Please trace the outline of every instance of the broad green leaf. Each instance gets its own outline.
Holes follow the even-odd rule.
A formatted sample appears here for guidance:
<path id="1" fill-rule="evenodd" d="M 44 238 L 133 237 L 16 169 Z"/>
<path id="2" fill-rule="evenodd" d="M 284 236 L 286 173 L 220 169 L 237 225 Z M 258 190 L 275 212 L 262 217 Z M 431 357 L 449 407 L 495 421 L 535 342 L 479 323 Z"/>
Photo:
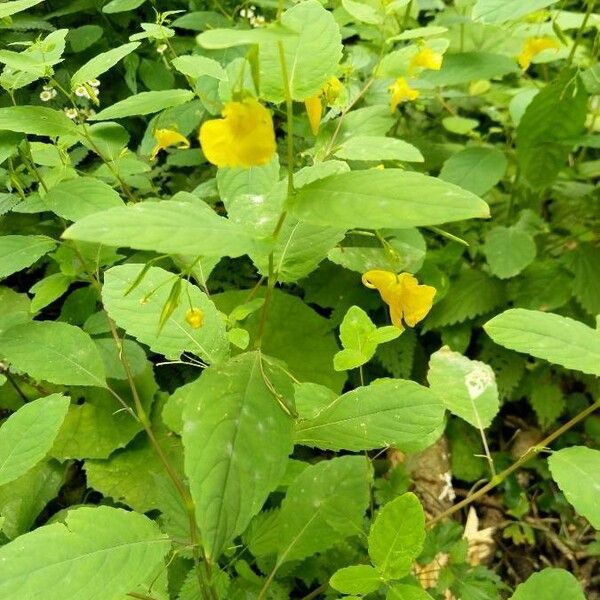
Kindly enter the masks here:
<path id="1" fill-rule="evenodd" d="M 331 367 L 333 356 L 339 348 L 332 330 L 333 326 L 330 321 L 320 315 L 298 297 L 283 292 L 279 290 L 274 290 L 262 341 L 262 350 L 267 354 L 284 361 L 293 375 L 301 381 L 309 381 L 325 385 L 335 391 L 340 391 L 346 378 L 345 374 L 334 372 Z M 235 307 L 247 302 L 248 290 L 237 290 L 211 296 L 218 309 L 227 314 L 231 313 Z M 260 319 L 260 313 L 253 313 L 242 324 L 250 333 L 251 338 L 250 345 L 254 342 Z"/>
<path id="2" fill-rule="evenodd" d="M 98 77 L 113 67 L 120 61 L 140 46 L 140 42 L 130 42 L 108 51 L 98 54 L 78 69 L 71 78 L 71 87 L 74 88 Z"/>
<path id="3" fill-rule="evenodd" d="M 220 63 L 213 59 L 198 55 L 183 55 L 172 60 L 171 63 L 177 70 L 185 75 L 195 79 L 204 76 L 209 76 L 221 81 L 227 79 L 227 75 Z"/>
<path id="4" fill-rule="evenodd" d="M 98 386 L 105 387 L 105 379 L 104 366 L 98 350 L 89 336 L 79 328 L 66 323 L 50 321 L 35 321 L 13 327 L 3 333 L 0 339 L 0 354 L 17 369 L 25 372 L 35 379 L 66 385 Z"/>
<path id="5" fill-rule="evenodd" d="M 296 428 L 296 443 L 327 450 L 367 450 L 392 446 L 407 452 L 421 451 L 436 440 L 433 436 L 439 435 L 444 416 L 444 408 L 440 400 L 431 390 L 412 381 L 388 379 L 374 382 L 368 386 L 357 388 L 339 397 L 324 408 L 314 418 L 298 421 Z"/>
<path id="6" fill-rule="evenodd" d="M 451 156 L 444 164 L 439 174 L 440 178 L 470 191 L 478 195 L 483 195 L 495 186 L 502 178 L 506 171 L 508 163 L 503 152 L 495 148 L 479 147 L 469 147 Z"/>
<path id="7" fill-rule="evenodd" d="M 8 1 L 0 4 L 0 18 L 4 19 L 5 18 L 17 13 L 28 9 L 46 0 L 14 0 L 12 1 Z"/>
<path id="8" fill-rule="evenodd" d="M 141 92 L 113 104 L 94 115 L 88 120 L 96 121 L 118 119 L 126 117 L 150 114 L 172 107 L 181 105 L 193 99 L 194 95 L 192 91 L 181 89 L 170 89 L 166 90 Z"/>
<path id="9" fill-rule="evenodd" d="M 102 7 L 102 12 L 110 14 L 125 12 L 133 10 L 144 4 L 146 0 L 112 0 Z"/>
<path id="10" fill-rule="evenodd" d="M 579 582 L 572 574 L 565 570 L 556 568 L 547 568 L 530 576 L 525 582 L 518 585 L 510 600 L 586 600 Z"/>
<path id="11" fill-rule="evenodd" d="M 31 320 L 30 309 L 30 301 L 27 295 L 15 292 L 11 288 L 0 286 L 0 306 L 2 306 L 2 311 L 0 311 L 0 339 L 6 330 L 18 324 L 25 323 Z"/>
<path id="12" fill-rule="evenodd" d="M 420 585 L 400 584 L 395 584 L 390 587 L 387 595 L 386 596 L 386 600 L 433 600 L 432 596 L 427 593 Z"/>
<path id="13" fill-rule="evenodd" d="M 170 548 L 170 541 L 151 520 L 143 515 L 105 506 L 91 508 L 82 507 L 69 512 L 64 523 L 56 523 L 41 527 L 0 548 L 0 596 L 6 600 L 22 600 L 26 598 L 43 597 L 47 600 L 64 600 L 65 596 L 72 600 L 121 600 L 124 594 L 138 585 L 162 562 Z"/>
<path id="14" fill-rule="evenodd" d="M 523 176 L 530 186 L 535 189 L 541 189 L 553 183 L 561 169 L 565 164 L 573 145 L 573 141 L 583 130 L 587 112 L 587 94 L 579 76 L 572 70 L 568 69 L 550 84 L 539 92 L 528 105 L 516 131 L 516 157 Z"/>
<path id="15" fill-rule="evenodd" d="M 340 592 L 347 594 L 368 594 L 377 590 L 382 583 L 381 577 L 377 571 L 370 565 L 356 565 L 338 569 L 330 579 L 329 583 L 331 587 Z"/>
<path id="16" fill-rule="evenodd" d="M 92 177 L 79 177 L 62 181 L 52 187 L 44 197 L 43 201 L 51 211 L 67 220 L 76 221 L 89 215 L 116 207 L 123 206 L 123 201 L 117 192 L 107 184 L 100 180 Z"/>
<path id="17" fill-rule="evenodd" d="M 519 19 L 524 16 L 553 4 L 557 0 L 477 0 L 472 12 L 472 18 L 487 23 L 501 24 L 507 21 Z"/>
<path id="18" fill-rule="evenodd" d="M 0 50 L 0 63 L 4 63 L 12 72 L 21 71 L 28 74 L 33 75 L 37 78 L 42 77 L 49 73 L 53 73 L 53 66 L 60 62 L 65 48 L 65 38 L 68 32 L 68 29 L 60 29 L 52 32 L 42 39 L 39 39 L 20 52 L 16 52 L 11 50 Z"/>
<path id="19" fill-rule="evenodd" d="M 532 235 L 516 227 L 509 227 L 497 226 L 488 231 L 485 239 L 484 252 L 492 274 L 499 278 L 504 279 L 516 276 L 534 261 L 537 249 Z"/>
<path id="20" fill-rule="evenodd" d="M 378 25 L 383 23 L 385 19 L 385 15 L 382 9 L 379 10 L 367 2 L 354 0 L 342 0 L 342 6 L 352 17 L 361 22 L 374 25 Z"/>
<path id="21" fill-rule="evenodd" d="M 528 354 L 568 368 L 594 375 L 600 376 L 600 332 L 570 318 L 555 314 L 523 309 L 509 309 L 487 322 L 483 327 L 493 341 L 507 348 Z"/>
<path id="22" fill-rule="evenodd" d="M 574 276 L 574 280 L 572 285 L 573 293 L 583 308 L 593 316 L 600 314 L 600 248 L 588 243 L 582 243 L 573 251 L 566 255 L 567 266 L 572 272 Z"/>
<path id="23" fill-rule="evenodd" d="M 25 473 L 43 459 L 51 447 L 67 412 L 70 400 L 59 394 L 54 394 L 43 398 L 38 399 L 26 404 L 8 418 L 0 428 L 0 486 L 7 484 Z"/>
<path id="24" fill-rule="evenodd" d="M 501 54 L 495 54 L 486 52 L 474 51 L 445 55 L 442 67 L 439 71 L 432 70 L 426 71 L 419 77 L 428 83 L 437 86 L 452 86 L 459 85 L 482 79 L 491 79 L 519 71 L 517 61 L 512 57 Z"/>
<path id="25" fill-rule="evenodd" d="M 321 552 L 351 536 L 361 535 L 364 512 L 368 505 L 368 490 L 370 475 L 366 458 L 359 456 L 343 456 L 319 462 L 306 468 L 289 487 L 282 503 L 277 523 L 279 533 L 278 543 L 277 566 L 292 560 L 300 560 L 317 552 Z"/>
<path id="26" fill-rule="evenodd" d="M 76 125 L 66 116 L 64 112 L 40 106 L 11 106 L 0 108 L 0 131 L 5 130 L 35 135 L 54 137 L 59 136 L 76 134 L 77 130 Z"/>
<path id="27" fill-rule="evenodd" d="M 200 357 L 209 364 L 221 361 L 227 357 L 229 349 L 223 316 L 218 312 L 213 303 L 198 287 L 182 279 L 181 300 L 159 332 L 160 315 L 167 300 L 176 275 L 158 267 L 149 267 L 141 281 L 131 292 L 127 293 L 142 271 L 144 265 L 128 264 L 113 267 L 105 272 L 102 298 L 106 310 L 113 320 L 129 334 L 148 346 L 155 352 L 162 354 L 171 359 L 178 359 L 183 352 L 189 352 Z M 195 329 L 186 322 L 185 313 L 190 307 L 190 303 L 204 312 L 204 322 L 200 328 Z"/>
<path id="28" fill-rule="evenodd" d="M 351 137 L 341 144 L 333 153 L 336 157 L 348 160 L 371 161 L 392 160 L 396 161 L 417 162 L 423 162 L 424 159 L 421 153 L 415 146 L 399 139 L 381 136 L 369 136 L 364 135 Z"/>
<path id="29" fill-rule="evenodd" d="M 443 402 L 445 406 L 449 411 L 465 420 L 474 427 L 481 428 L 488 427 L 499 410 L 499 398 L 493 370 L 486 363 L 471 360 L 457 352 L 453 352 L 446 346 L 431 355 L 429 364 L 428 381 L 432 390 Z"/>
<path id="30" fill-rule="evenodd" d="M 332 13 L 327 10 L 316 0 L 307 0 L 291 7 L 283 13 L 281 21 L 282 26 L 298 35 L 281 41 L 289 82 L 289 88 L 292 98 L 297 101 L 302 101 L 311 96 L 315 95 L 331 76 L 335 75 L 342 55 L 342 47 L 340 30 Z M 279 43 L 261 43 L 259 47 L 260 81 L 261 96 L 272 102 L 280 102 L 285 98 Z"/>
<path id="31" fill-rule="evenodd" d="M 5 235 L 0 237 L 0 278 L 6 277 L 25 268 L 30 266 L 43 256 L 55 248 L 56 242 L 51 238 L 41 235 Z"/>
<path id="32" fill-rule="evenodd" d="M 251 519 L 261 508 L 268 495 L 278 484 L 285 470 L 287 459 L 293 448 L 292 419 L 282 408 L 281 403 L 291 403 L 293 396 L 291 380 L 278 363 L 272 362 L 258 352 L 250 352 L 238 356 L 224 364 L 206 369 L 197 381 L 195 402 L 189 402 L 184 411 L 183 441 L 185 452 L 185 469 L 196 508 L 196 514 L 205 552 L 212 559 L 217 559 L 236 535 L 244 531 Z M 268 452 L 264 451 L 268 439 Z"/>
<path id="33" fill-rule="evenodd" d="M 384 579 L 399 579 L 409 574 L 412 564 L 422 550 L 425 538 L 425 517 L 423 509 L 417 497 L 412 493 L 406 493 L 382 507 L 370 530 L 368 541 L 368 550 L 372 563 L 381 574 Z"/>
<path id="34" fill-rule="evenodd" d="M 278 42 L 297 38 L 297 32 L 287 28 L 276 25 L 272 25 L 268 27 L 248 29 L 228 29 L 220 28 L 210 29 L 199 34 L 196 38 L 199 45 L 210 50 L 215 50 L 254 44 L 272 44 L 276 46 Z"/>
<path id="35" fill-rule="evenodd" d="M 102 37 L 104 32 L 103 28 L 98 25 L 88 24 L 68 30 L 67 40 L 71 46 L 73 52 L 78 53 L 83 51 L 94 44 Z"/>
<path id="36" fill-rule="evenodd" d="M 48 276 L 34 284 L 30 289 L 30 293 L 34 294 L 31 303 L 30 309 L 32 313 L 36 313 L 63 295 L 68 289 L 72 281 L 72 277 L 59 272 Z"/>
<path id="37" fill-rule="evenodd" d="M 199 200 L 195 203 L 175 201 L 147 202 L 124 207 L 117 207 L 85 217 L 67 229 L 63 234 L 63 238 L 99 243 L 117 247 L 122 246 L 161 253 L 194 256 L 241 256 L 251 247 L 251 242 L 240 226 L 223 217 L 218 216 L 209 206 Z"/>
<path id="38" fill-rule="evenodd" d="M 354 171 L 321 179 L 302 187 L 293 198 L 290 211 L 298 218 L 313 224 L 352 228 L 358 227 L 375 228 L 402 228 L 431 225 L 473 218 L 485 218 L 489 216 L 489 209 L 486 203 L 472 193 L 444 181 L 418 173 L 392 169 L 380 170 Z"/>
<path id="39" fill-rule="evenodd" d="M 600 496 L 600 450 L 593 449 L 582 446 L 574 446 L 554 452 L 549 456 L 548 461 L 552 477 L 557 483 L 569 502 L 573 505 L 577 512 L 586 518 L 596 529 L 600 529 L 600 504 L 598 500 Z"/>

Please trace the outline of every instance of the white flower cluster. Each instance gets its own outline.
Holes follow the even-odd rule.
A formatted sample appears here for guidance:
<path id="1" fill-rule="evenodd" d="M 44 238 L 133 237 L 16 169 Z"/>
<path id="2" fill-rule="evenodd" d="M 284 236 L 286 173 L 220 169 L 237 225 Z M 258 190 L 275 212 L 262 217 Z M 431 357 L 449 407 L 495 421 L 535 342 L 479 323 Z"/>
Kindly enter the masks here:
<path id="1" fill-rule="evenodd" d="M 41 101 L 43 102 L 47 102 L 51 100 L 57 96 L 57 92 L 55 88 L 51 86 L 45 85 L 43 86 L 43 90 L 42 93 L 41 91 L 39 96 Z"/>
<path id="2" fill-rule="evenodd" d="M 100 81 L 98 79 L 94 79 L 87 82 L 86 81 L 86 85 L 81 85 L 76 88 L 75 91 L 76 96 L 88 99 L 90 99 L 90 94 L 86 86 L 93 88 L 95 96 L 98 96 L 99 94 Z"/>
<path id="3" fill-rule="evenodd" d="M 256 14 L 256 6 L 251 5 L 247 8 L 242 8 L 239 13 L 242 18 L 247 18 L 249 22 L 252 27 L 260 27 L 265 24 L 265 20 L 264 16 Z"/>
<path id="4" fill-rule="evenodd" d="M 65 108 L 63 109 L 66 116 L 71 119 L 75 120 L 79 117 L 84 120 L 96 114 L 95 110 L 91 108 L 87 109 L 78 109 L 73 107 L 71 108 Z"/>

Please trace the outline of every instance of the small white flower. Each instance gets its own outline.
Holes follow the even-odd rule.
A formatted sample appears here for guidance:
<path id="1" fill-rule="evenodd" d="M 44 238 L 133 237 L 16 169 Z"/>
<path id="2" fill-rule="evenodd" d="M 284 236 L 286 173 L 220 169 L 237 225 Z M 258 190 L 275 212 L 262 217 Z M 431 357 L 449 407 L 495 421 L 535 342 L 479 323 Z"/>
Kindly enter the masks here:
<path id="1" fill-rule="evenodd" d="M 261 27 L 266 24 L 265 23 L 266 21 L 264 16 L 258 15 L 257 16 L 251 17 L 249 21 L 252 27 L 257 28 L 257 27 Z"/>
<path id="2" fill-rule="evenodd" d="M 66 116 L 71 119 L 74 120 L 78 117 L 78 110 L 75 108 L 65 108 L 64 111 Z"/>
<path id="3" fill-rule="evenodd" d="M 79 85 L 75 90 L 75 92 L 76 96 L 90 99 L 88 98 L 90 97 L 88 92 L 84 85 Z"/>
<path id="4" fill-rule="evenodd" d="M 100 87 L 101 84 L 99 80 L 97 79 L 93 79 L 89 81 L 87 83 L 90 87 L 96 88 Z"/>
<path id="5" fill-rule="evenodd" d="M 54 90 L 43 90 L 40 94 L 39 96 L 42 102 L 47 102 L 53 99 L 56 95 L 56 91 Z"/>
<path id="6" fill-rule="evenodd" d="M 44 91 L 50 91 L 54 90 L 53 86 L 49 85 L 44 85 L 43 88 Z"/>
<path id="7" fill-rule="evenodd" d="M 168 47 L 167 44 L 161 44 L 156 47 L 156 49 L 157 53 L 162 54 L 166 51 Z"/>

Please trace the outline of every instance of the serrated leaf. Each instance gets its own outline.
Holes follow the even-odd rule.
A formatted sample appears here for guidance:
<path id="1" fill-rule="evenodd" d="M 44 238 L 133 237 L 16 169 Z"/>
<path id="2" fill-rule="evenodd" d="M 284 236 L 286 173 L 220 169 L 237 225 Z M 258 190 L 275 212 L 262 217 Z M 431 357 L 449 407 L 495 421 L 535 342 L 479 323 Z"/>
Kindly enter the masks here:
<path id="1" fill-rule="evenodd" d="M 289 377 L 282 372 L 279 365 L 272 363 L 258 352 L 250 352 L 238 356 L 222 365 L 206 369 L 196 383 L 197 395 L 194 402 L 186 405 L 183 417 L 184 425 L 182 439 L 185 450 L 185 469 L 196 508 L 196 514 L 205 552 L 209 557 L 216 559 L 233 539 L 245 529 L 253 516 L 260 510 L 269 493 L 276 487 L 285 470 L 287 459 L 293 448 L 292 421 L 282 408 L 280 402 L 292 403 L 293 389 Z M 265 439 L 269 444 L 268 452 L 263 451 Z M 282 397 L 276 398 L 273 391 Z"/>
<path id="2" fill-rule="evenodd" d="M 369 555 L 373 564 L 380 573 L 384 579 L 399 579 L 409 574 L 412 564 L 423 548 L 425 537 L 425 517 L 423 509 L 418 499 L 414 494 L 409 492 L 388 503 L 381 509 L 370 530 L 368 541 Z"/>
<path id="3" fill-rule="evenodd" d="M 432 225 L 472 218 L 484 218 L 489 216 L 488 205 L 472 193 L 444 181 L 418 173 L 392 169 L 380 170 L 354 171 L 321 179 L 302 187 L 293 197 L 290 208 L 293 214 L 301 220 L 318 225 L 352 228 L 358 227 L 375 228 L 403 228 Z"/>
<path id="4" fill-rule="evenodd" d="M 69 511 L 64 524 L 58 523 L 41 527 L 0 548 L 0 596 L 6 600 L 20 600 L 42 596 L 47 600 L 64 600 L 65 596 L 72 600 L 121 600 L 124 594 L 142 582 L 161 562 L 169 550 L 171 541 L 159 531 L 157 526 L 145 516 L 106 506 L 92 508 L 84 507 Z"/>
<path id="5" fill-rule="evenodd" d="M 160 316 L 168 300 L 171 286 L 177 276 L 159 267 L 150 267 L 139 285 L 128 294 L 125 294 L 145 266 L 133 264 L 114 266 L 105 272 L 102 299 L 107 312 L 118 325 L 141 342 L 146 344 L 154 351 L 172 359 L 178 359 L 185 350 L 198 356 L 210 364 L 224 360 L 229 354 L 229 344 L 226 337 L 224 318 L 217 310 L 211 300 L 196 286 L 184 280 L 181 281 L 182 291 L 182 302 L 172 312 L 160 330 Z M 196 329 L 190 326 L 185 319 L 186 312 L 190 307 L 187 301 L 204 312 L 204 324 Z"/>
<path id="6" fill-rule="evenodd" d="M 65 135 L 77 134 L 77 129 L 75 124 L 61 111 L 39 106 L 10 106 L 0 108 L 0 131 L 5 130 L 29 134 L 53 137 Z"/>
<path id="7" fill-rule="evenodd" d="M 565 570 L 556 568 L 547 568 L 530 576 L 525 582 L 518 585 L 510 600 L 555 600 L 559 598 L 562 600 L 586 600 L 580 584 L 576 578 L 572 574 Z"/>
<path id="8" fill-rule="evenodd" d="M 358 451 L 394 446 L 406 452 L 414 452 L 422 450 L 433 442 L 432 436 L 438 435 L 443 424 L 444 408 L 441 402 L 431 390 L 412 381 L 398 380 L 381 380 L 364 387 L 359 387 L 339 397 L 321 410 L 315 417 L 299 421 L 296 426 L 296 443 L 322 449 L 337 450 L 343 449 Z"/>
<path id="9" fill-rule="evenodd" d="M 472 269 L 465 269 L 459 275 L 456 280 L 452 281 L 450 288 L 446 295 L 441 301 L 434 305 L 426 320 L 424 329 L 427 330 L 463 322 L 468 319 L 487 313 L 504 301 L 504 291 L 501 282 L 489 276 L 485 272 Z"/>
<path id="10" fill-rule="evenodd" d="M 105 244 L 112 246 L 123 246 L 143 250 L 150 250 L 160 253 L 196 256 L 239 256 L 247 252 L 250 246 L 250 240 L 240 227 L 224 217 L 220 217 L 202 201 L 197 203 L 172 201 L 142 203 L 130 206 L 114 208 L 85 217 L 69 227 L 63 234 L 64 238 Z"/>
<path id="11" fill-rule="evenodd" d="M 30 266 L 40 258 L 55 248 L 56 242 L 51 238 L 41 235 L 5 235 L 0 238 L 0 278 L 3 278 L 23 269 Z"/>
<path id="12" fill-rule="evenodd" d="M 548 382 L 538 381 L 532 387 L 531 393 L 529 397 L 529 402 L 535 413 L 539 424 L 542 429 L 546 430 L 555 423 L 565 410 L 567 403 L 563 392 L 558 385 Z"/>
<path id="13" fill-rule="evenodd" d="M 588 243 L 583 243 L 574 251 L 566 255 L 567 266 L 573 273 L 575 278 L 572 285 L 573 293 L 583 308 L 593 316 L 600 314 L 600 249 Z"/>
<path id="14" fill-rule="evenodd" d="M 553 478 L 577 512 L 587 518 L 596 529 L 600 529 L 600 505 L 598 501 L 600 493 L 600 451 L 582 446 L 573 446 L 552 453 L 548 459 L 548 464 Z"/>
<path id="15" fill-rule="evenodd" d="M 117 119 L 133 116 L 145 115 L 157 112 L 164 109 L 180 105 L 193 99 L 194 95 L 192 91 L 181 89 L 170 89 L 166 90 L 141 92 L 111 105 L 89 118 L 92 121 L 97 121 Z"/>
<path id="16" fill-rule="evenodd" d="M 445 406 L 449 411 L 465 420 L 475 428 L 485 428 L 489 426 L 499 410 L 499 399 L 493 370 L 486 363 L 471 360 L 457 352 L 453 352 L 446 346 L 431 355 L 427 378 L 431 388 L 442 400 Z"/>
<path id="17" fill-rule="evenodd" d="M 356 535 L 361 531 L 363 516 L 368 504 L 368 488 L 370 476 L 366 459 L 359 456 L 343 456 L 319 462 L 306 468 L 289 487 L 282 503 L 278 519 L 279 537 L 277 565 L 293 560 L 298 560 L 327 549 L 348 537 Z"/>
<path id="18" fill-rule="evenodd" d="M 483 328 L 495 342 L 508 348 L 531 355 L 568 368 L 600 376 L 600 332 L 570 318 L 555 314 L 523 309 L 510 309 L 488 321 Z"/>
<path id="19" fill-rule="evenodd" d="M 66 385 L 98 386 L 106 387 L 104 366 L 98 350 L 89 336 L 79 328 L 66 323 L 50 321 L 35 321 L 12 327 L 0 336 L 0 354 L 17 369 L 25 372 L 35 379 Z"/>
<path id="20" fill-rule="evenodd" d="M 53 394 L 46 397 L 38 399 L 26 404 L 10 416 L 0 428 L 0 486 L 4 485 L 23 475 L 43 458 L 50 449 L 68 410 L 69 400 L 60 394 Z"/>
<path id="21" fill-rule="evenodd" d="M 126 56 L 132 52 L 140 46 L 140 42 L 131 42 L 120 46 L 111 50 L 98 54 L 79 68 L 71 78 L 71 87 L 74 88 L 96 78 L 110 69 Z"/>

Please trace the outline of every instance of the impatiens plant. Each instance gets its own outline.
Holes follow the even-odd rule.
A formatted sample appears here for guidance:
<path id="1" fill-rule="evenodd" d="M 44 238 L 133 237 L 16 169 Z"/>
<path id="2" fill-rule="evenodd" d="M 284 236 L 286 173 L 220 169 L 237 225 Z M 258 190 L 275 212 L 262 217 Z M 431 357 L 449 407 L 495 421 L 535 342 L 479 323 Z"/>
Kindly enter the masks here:
<path id="1" fill-rule="evenodd" d="M 0 3 L 0 520 L 0 600 L 274 600 L 285 599 L 486 600 L 593 599 L 597 595 L 600 515 L 600 208 L 598 201 L 600 106 L 600 4 L 592 0 L 262 0 L 254 4 L 195 0 L 7 0 Z"/>

